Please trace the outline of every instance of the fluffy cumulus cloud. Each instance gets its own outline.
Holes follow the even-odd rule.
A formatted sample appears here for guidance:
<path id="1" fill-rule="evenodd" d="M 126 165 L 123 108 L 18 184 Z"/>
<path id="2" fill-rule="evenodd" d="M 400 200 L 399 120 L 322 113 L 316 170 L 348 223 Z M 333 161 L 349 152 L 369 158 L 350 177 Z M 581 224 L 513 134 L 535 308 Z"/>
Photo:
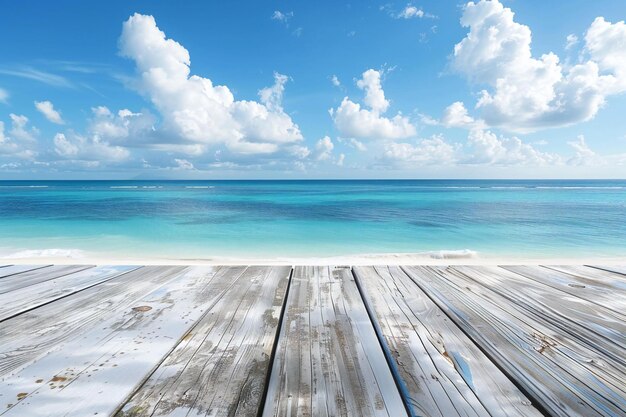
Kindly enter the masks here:
<path id="1" fill-rule="evenodd" d="M 568 50 L 572 48 L 578 44 L 579 40 L 577 35 L 573 34 L 569 34 L 568 36 L 567 34 L 566 40 L 565 49 Z"/>
<path id="2" fill-rule="evenodd" d="M 330 113 L 336 127 L 342 136 L 358 139 L 398 139 L 410 137 L 416 135 L 416 128 L 408 119 L 400 113 L 390 118 L 384 116 L 390 104 L 386 98 L 381 83 L 381 72 L 370 68 L 362 74 L 362 78 L 357 81 L 357 87 L 365 92 L 364 107 L 346 97 L 337 109 L 331 109 Z"/>
<path id="3" fill-rule="evenodd" d="M 162 116 L 163 128 L 169 137 L 176 138 L 179 145 L 200 145 L 206 148 L 222 145 L 232 152 L 242 154 L 269 154 L 277 152 L 283 147 L 300 142 L 303 138 L 299 128 L 282 108 L 282 99 L 287 76 L 275 74 L 273 86 L 259 91 L 260 101 L 236 100 L 227 86 L 213 84 L 210 79 L 190 74 L 190 54 L 182 45 L 166 36 L 157 26 L 154 17 L 134 13 L 124 24 L 119 43 L 121 54 L 133 60 L 139 75 L 137 87 L 153 104 Z"/>
<path id="4" fill-rule="evenodd" d="M 511 9 L 505 7 L 497 0 L 482 0 L 476 3 L 470 2 L 465 6 L 461 24 L 469 29 L 467 36 L 455 46 L 452 62 L 453 68 L 477 83 L 488 86 L 481 94 L 476 106 L 483 120 L 490 126 L 498 126 L 513 131 L 525 132 L 544 128 L 562 126 L 588 120 L 594 117 L 608 96 L 626 91 L 626 27 L 623 22 L 611 23 L 600 17 L 596 18 L 586 32 L 584 48 L 587 57 L 581 62 L 566 69 L 562 66 L 558 56 L 551 52 L 534 58 L 531 49 L 531 31 L 529 27 L 515 21 L 515 16 Z"/>
<path id="5" fill-rule="evenodd" d="M 329 136 L 325 136 L 316 143 L 316 160 L 326 160 L 330 158 L 334 148 L 334 144 Z"/>
<path id="6" fill-rule="evenodd" d="M 397 165 L 413 167 L 417 166 L 432 165 L 451 165 L 457 163 L 458 145 L 452 145 L 445 141 L 442 136 L 437 135 L 428 139 L 424 139 L 415 144 L 409 143 L 396 143 L 392 142 L 386 145 L 383 157 L 384 160 Z"/>
<path id="7" fill-rule="evenodd" d="M 55 153 L 62 159 L 81 163 L 81 165 L 91 167 L 98 167 L 102 165 L 107 165 L 120 163 L 128 159 L 130 155 L 129 150 L 123 147 L 113 145 L 97 136 L 83 136 L 70 131 L 68 134 L 62 133 L 57 133 L 53 140 Z"/>
<path id="8" fill-rule="evenodd" d="M 36 109 L 49 121 L 56 124 L 63 124 L 65 123 L 62 118 L 60 112 L 54 108 L 54 104 L 47 100 L 42 102 L 35 101 L 34 104 Z"/>
<path id="9" fill-rule="evenodd" d="M 603 159 L 594 151 L 588 146 L 583 135 L 579 135 L 575 141 L 568 142 L 568 145 L 574 150 L 575 154 L 566 161 L 570 165 L 580 166 L 597 165 L 603 163 Z"/>
<path id="10" fill-rule="evenodd" d="M 515 136 L 511 137 L 499 136 L 490 130 L 478 129 L 472 129 L 469 133 L 464 155 L 459 162 L 466 164 L 484 164 L 505 166 L 516 165 L 524 165 L 535 166 L 561 164 L 562 160 L 559 155 L 539 151 L 534 147 Z"/>
<path id="11" fill-rule="evenodd" d="M 455 102 L 449 106 L 445 109 L 441 120 L 441 124 L 446 127 L 470 128 L 475 126 L 479 123 L 470 116 L 467 110 L 462 102 Z"/>
<path id="12" fill-rule="evenodd" d="M 429 18 L 436 18 L 436 16 L 430 13 L 426 12 L 422 9 L 408 3 L 401 11 L 393 16 L 398 19 Z"/>
<path id="13" fill-rule="evenodd" d="M 397 16 L 399 18 L 409 19 L 414 18 L 421 18 L 425 16 L 425 14 L 423 10 L 411 5 L 407 5 Z"/>
<path id="14" fill-rule="evenodd" d="M 88 128 L 89 133 L 95 137 L 108 142 L 136 146 L 140 145 L 146 141 L 154 141 L 155 139 L 152 134 L 155 130 L 155 125 L 156 121 L 153 115 L 148 112 L 133 112 L 127 109 L 121 109 L 114 115 L 105 105 L 92 108 L 93 117 L 90 122 Z"/>
<path id="15" fill-rule="evenodd" d="M 33 160 L 38 154 L 37 149 L 38 145 L 37 138 L 39 132 L 36 128 L 30 127 L 28 117 L 11 113 L 10 116 L 11 122 L 10 129 L 6 127 L 4 122 L 0 121 L 0 158 L 14 159 L 16 158 L 24 161 Z"/>
<path id="16" fill-rule="evenodd" d="M 57 133 L 53 139 L 53 152 L 57 159 L 50 162 L 65 165 L 74 163 L 83 168 L 100 168 L 121 164 L 132 165 L 132 155 L 131 148 L 157 148 L 158 144 L 154 143 L 156 136 L 154 130 L 155 119 L 149 112 L 138 113 L 123 109 L 114 114 L 106 106 L 100 106 L 92 108 L 92 117 L 88 122 L 85 133 L 79 133 L 72 130 Z"/>
<path id="17" fill-rule="evenodd" d="M 406 167 L 414 167 L 432 165 L 481 165 L 504 166 L 539 166 L 564 164 L 563 158 L 558 155 L 540 151 L 530 144 L 524 142 L 517 137 L 500 136 L 489 130 L 476 127 L 470 130 L 465 143 L 450 143 L 441 135 L 435 135 L 430 138 L 420 140 L 415 143 L 401 143 L 391 142 L 386 144 L 383 156 L 379 159 L 385 162 Z"/>

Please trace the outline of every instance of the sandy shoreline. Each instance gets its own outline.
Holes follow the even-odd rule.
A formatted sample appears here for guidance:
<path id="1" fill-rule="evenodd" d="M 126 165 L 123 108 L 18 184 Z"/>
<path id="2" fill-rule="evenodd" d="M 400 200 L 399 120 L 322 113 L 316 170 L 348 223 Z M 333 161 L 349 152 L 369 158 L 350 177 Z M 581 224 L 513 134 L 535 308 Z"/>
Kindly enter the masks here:
<path id="1" fill-rule="evenodd" d="M 537 258 L 527 257 L 452 256 L 444 256 L 404 253 L 398 254 L 372 254 L 329 257 L 236 257 L 186 258 L 148 257 L 122 257 L 100 256 L 70 257 L 59 256 L 15 257 L 0 258 L 0 265 L 11 264 L 64 264 L 115 265 L 269 265 L 366 265 L 389 264 L 418 265 L 508 265 L 531 264 L 576 265 L 586 264 L 599 265 L 626 265 L 626 257 L 592 257 L 588 258 L 556 257 Z"/>

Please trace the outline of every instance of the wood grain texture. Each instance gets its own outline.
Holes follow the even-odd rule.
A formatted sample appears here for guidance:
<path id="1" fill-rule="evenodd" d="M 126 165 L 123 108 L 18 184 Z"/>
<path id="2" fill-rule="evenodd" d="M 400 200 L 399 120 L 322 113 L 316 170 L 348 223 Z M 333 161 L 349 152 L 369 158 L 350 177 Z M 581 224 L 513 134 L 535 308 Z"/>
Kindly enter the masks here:
<path id="1" fill-rule="evenodd" d="M 30 270 L 16 274 L 0 279 L 0 294 L 4 294 L 24 288 L 70 274 L 88 269 L 94 267 L 87 265 L 72 265 L 64 266 L 51 266 L 44 268 Z"/>
<path id="2" fill-rule="evenodd" d="M 505 269 L 569 294 L 580 298 L 612 311 L 620 316 L 622 321 L 626 321 L 626 280 L 616 279 L 615 274 L 586 267 L 522 266 L 501 266 Z"/>
<path id="3" fill-rule="evenodd" d="M 518 274 L 494 266 L 466 267 L 459 266 L 450 268 L 477 282 L 489 287 L 491 291 L 500 295 L 511 303 L 521 307 L 526 315 L 544 323 L 548 327 L 559 333 L 566 335 L 577 343 L 592 350 L 616 363 L 626 366 L 626 324 L 622 315 L 594 304 L 588 301 L 554 289 L 547 285 L 524 277 Z"/>
<path id="4" fill-rule="evenodd" d="M 490 285 L 484 286 L 450 268 L 424 267 L 402 267 L 410 277 L 456 322 L 488 355 L 504 371 L 552 416 L 577 416 L 582 417 L 623 415 L 625 407 L 624 382 L 618 379 L 607 382 L 612 376 L 606 371 L 603 380 L 597 375 L 603 373 L 606 363 L 601 360 L 595 360 L 572 351 L 562 343 L 568 338 L 552 332 L 540 322 L 530 319 L 511 301 L 493 292 Z"/>
<path id="5" fill-rule="evenodd" d="M 194 326 L 116 415 L 121 416 L 160 416 L 183 415 L 238 416 L 256 416 L 261 403 L 280 316 L 289 280 L 291 267 L 249 267 L 234 281 L 232 285 Z"/>
<path id="6" fill-rule="evenodd" d="M 293 275 L 283 324 L 270 381 L 263 416 L 402 416 L 407 414 L 371 322 L 349 268 L 335 268 L 324 266 L 309 267 L 296 267 Z"/>
<path id="7" fill-rule="evenodd" d="M 78 337 L 89 329 L 96 328 L 118 310 L 129 308 L 147 294 L 160 288 L 169 281 L 176 278 L 185 271 L 185 267 L 154 266 L 141 268 L 55 302 L 40 307 L 0 323 L 0 381 L 38 358 L 56 350 L 66 342 Z M 103 333 L 100 338 L 104 339 L 107 335 Z"/>
<path id="8" fill-rule="evenodd" d="M 211 286 L 216 272 L 216 267 L 194 267 L 177 274 L 175 279 L 167 281 L 160 287 L 141 297 L 135 305 L 117 309 L 96 327 L 87 328 L 79 336 L 65 342 L 56 349 L 39 358 L 4 380 L 0 390 L 2 397 L 16 402 L 2 414 L 9 416 L 45 416 L 54 415 L 73 416 L 110 415 L 118 406 L 145 378 L 151 371 L 172 349 L 196 320 L 204 314 L 217 297 L 223 292 L 223 285 Z M 219 282 L 229 281 L 229 275 Z"/>
<path id="9" fill-rule="evenodd" d="M 599 269 L 618 274 L 625 279 L 626 279 L 626 265 L 585 265 L 592 268 Z"/>
<path id="10" fill-rule="evenodd" d="M 122 274 L 138 268 L 139 267 L 121 266 L 103 266 L 80 271 L 49 280 L 43 282 L 37 285 L 28 286 L 8 293 L 0 294 L 0 322 L 38 307 L 42 305 L 67 296 L 106 281 Z"/>
<path id="11" fill-rule="evenodd" d="M 33 270 L 38 269 L 49 267 L 52 265 L 7 265 L 0 268 L 0 279 L 20 273 Z"/>
<path id="12" fill-rule="evenodd" d="M 119 417 L 156 416 L 403 416 L 407 414 L 425 417 L 482 417 L 519 416 L 540 417 L 527 398 L 546 415 L 562 417 L 626 417 L 626 277 L 617 267 L 559 266 L 356 267 L 353 274 L 349 267 L 296 267 L 290 282 L 291 267 L 185 266 L 120 267 L 8 265 L 0 267 L 0 414 L 14 417 L 115 415 Z"/>
<path id="13" fill-rule="evenodd" d="M 364 292 L 366 301 L 376 317 L 381 332 L 392 354 L 396 366 L 408 392 L 415 415 L 428 417 L 479 416 L 542 416 L 513 384 L 399 267 L 354 267 L 356 277 Z"/>

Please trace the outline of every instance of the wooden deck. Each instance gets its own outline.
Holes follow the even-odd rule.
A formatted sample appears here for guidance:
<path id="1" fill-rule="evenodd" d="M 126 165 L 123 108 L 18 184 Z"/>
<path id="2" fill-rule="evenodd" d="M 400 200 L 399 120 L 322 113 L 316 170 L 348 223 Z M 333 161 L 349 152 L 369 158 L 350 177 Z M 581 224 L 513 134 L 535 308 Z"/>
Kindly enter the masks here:
<path id="1" fill-rule="evenodd" d="M 626 416 L 626 267 L 598 266 L 450 266 L 378 266 L 374 267 L 324 266 L 80 266 L 0 265 L 0 416 L 35 416 L 381 416 L 468 417 L 525 416 Z"/>

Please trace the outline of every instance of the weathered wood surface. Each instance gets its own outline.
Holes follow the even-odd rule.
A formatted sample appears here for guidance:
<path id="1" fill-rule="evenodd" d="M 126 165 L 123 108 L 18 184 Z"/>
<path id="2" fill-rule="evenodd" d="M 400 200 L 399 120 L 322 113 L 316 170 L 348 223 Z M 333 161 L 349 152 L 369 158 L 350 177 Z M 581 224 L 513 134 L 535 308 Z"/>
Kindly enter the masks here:
<path id="1" fill-rule="evenodd" d="M 0 294 L 3 294 L 50 280 L 77 272 L 91 268 L 94 266 L 73 266 L 50 266 L 45 268 L 35 269 L 8 276 L 0 280 Z"/>
<path id="2" fill-rule="evenodd" d="M 428 417 L 479 416 L 542 416 L 531 403 L 492 362 L 471 341 L 415 283 L 398 267 L 355 267 L 355 275 L 364 292 L 366 302 L 373 312 L 410 399 L 415 415 Z"/>
<path id="3" fill-rule="evenodd" d="M 622 315 L 561 291 L 553 291 L 549 286 L 500 268 L 491 266 L 471 267 L 450 267 L 450 271 L 457 271 L 479 283 L 488 286 L 490 290 L 500 295 L 514 305 L 520 306 L 528 316 L 543 322 L 549 327 L 558 332 L 562 332 L 579 343 L 621 364 L 626 366 L 626 322 Z"/>
<path id="4" fill-rule="evenodd" d="M 0 279 L 20 273 L 37 269 L 46 268 L 52 265 L 7 265 L 0 268 Z"/>
<path id="5" fill-rule="evenodd" d="M 128 266 L 102 266 L 104 267 L 91 268 L 59 277 L 34 285 L 22 288 L 8 293 L 0 294 L 0 322 L 29 310 L 80 291 L 108 280 L 137 268 Z"/>
<path id="6" fill-rule="evenodd" d="M 626 409 L 623 374 L 621 380 L 612 376 L 621 372 L 609 370 L 605 360 L 592 356 L 581 355 L 579 350 L 569 349 L 576 344 L 568 334 L 553 332 L 541 322 L 532 319 L 509 300 L 493 291 L 493 284 L 481 285 L 453 268 L 423 267 L 402 267 L 413 279 L 489 356 L 498 365 L 520 386 L 551 415 L 567 417 L 616 416 L 622 415 Z M 490 268 L 480 267 L 480 271 L 485 275 Z M 503 275 L 508 271 L 497 271 Z"/>
<path id="7" fill-rule="evenodd" d="M 96 328 L 118 310 L 131 308 L 142 297 L 151 292 L 162 287 L 164 283 L 176 278 L 185 271 L 185 267 L 144 267 L 65 298 L 60 302 L 54 302 L 22 314 L 0 323 L 0 379 L 12 373 L 39 357 L 57 349 L 67 341 L 77 337 L 89 329 Z M 103 332 L 101 338 L 107 337 Z"/>
<path id="8" fill-rule="evenodd" d="M 626 280 L 616 279 L 615 274 L 586 267 L 554 267 L 532 266 L 503 266 L 501 267 L 548 286 L 583 299 L 608 309 L 621 316 L 622 320 L 626 321 Z"/>
<path id="9" fill-rule="evenodd" d="M 175 348 L 123 407 L 117 416 L 167 416 L 171 415 L 252 416 L 256 415 L 262 400 L 265 383 L 291 269 L 290 267 L 249 267 L 240 275 L 227 277 L 233 284 L 190 330 Z"/>
<path id="10" fill-rule="evenodd" d="M 406 411 L 390 370 L 349 268 L 336 268 L 324 266 L 296 267 L 293 275 L 281 334 L 271 375 L 263 416 L 328 416 L 389 416 L 393 417 L 406 415 Z"/>
<path id="11" fill-rule="evenodd" d="M 214 288 L 211 284 L 217 268 L 211 267 L 196 267 L 185 270 L 181 275 L 137 300 L 135 305 L 117 309 L 96 327 L 90 328 L 19 370 L 3 380 L 0 395 L 13 403 L 3 414 L 9 416 L 43 416 L 56 415 L 71 416 L 110 415 L 119 405 L 176 344 L 185 334 L 187 330 L 209 307 L 222 291 L 222 287 Z"/>
<path id="12" fill-rule="evenodd" d="M 626 278 L 626 265 L 613 265 L 609 266 L 603 265 L 585 265 L 591 268 L 599 269 L 618 274 L 622 277 Z"/>
<path id="13" fill-rule="evenodd" d="M 194 266 L 110 267 L 30 265 L 0 265 L 0 415 L 13 416 L 217 416 L 376 416 L 469 417 L 530 416 L 589 417 L 626 416 L 626 268 L 609 266 L 405 267 L 300 267 Z"/>

